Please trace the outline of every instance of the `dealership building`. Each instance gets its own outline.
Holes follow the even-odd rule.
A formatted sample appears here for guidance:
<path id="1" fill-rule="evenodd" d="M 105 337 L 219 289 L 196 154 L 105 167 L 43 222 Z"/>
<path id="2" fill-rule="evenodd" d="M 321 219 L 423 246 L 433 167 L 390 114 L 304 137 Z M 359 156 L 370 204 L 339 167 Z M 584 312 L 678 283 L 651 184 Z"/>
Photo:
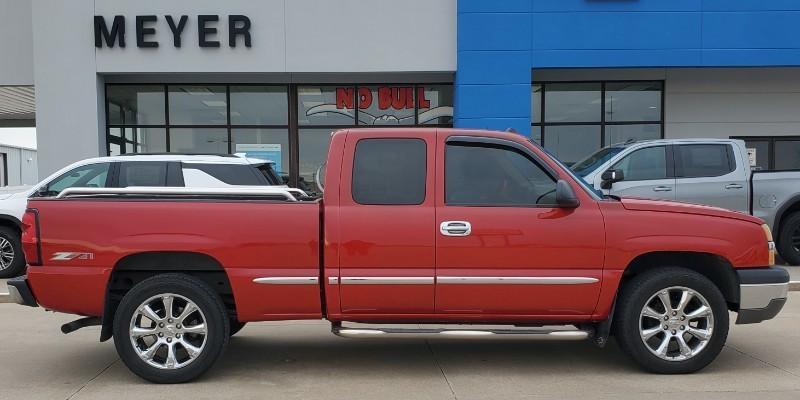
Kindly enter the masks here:
<path id="1" fill-rule="evenodd" d="M 637 0 L 615 1 L 577 0 L 226 0 L 125 1 L 119 0 L 0 0 L 0 88 L 17 88 L 0 92 L 0 126 L 37 126 L 39 176 L 45 176 L 71 162 L 100 155 L 153 152 L 268 154 L 294 183 L 310 179 L 324 159 L 332 130 L 377 125 L 510 129 L 530 137 L 570 164 L 605 145 L 635 139 L 711 137 L 745 139 L 761 169 L 800 169 L 800 2 L 788 0 Z M 22 90 L 36 98 L 29 111 L 4 94 Z"/>

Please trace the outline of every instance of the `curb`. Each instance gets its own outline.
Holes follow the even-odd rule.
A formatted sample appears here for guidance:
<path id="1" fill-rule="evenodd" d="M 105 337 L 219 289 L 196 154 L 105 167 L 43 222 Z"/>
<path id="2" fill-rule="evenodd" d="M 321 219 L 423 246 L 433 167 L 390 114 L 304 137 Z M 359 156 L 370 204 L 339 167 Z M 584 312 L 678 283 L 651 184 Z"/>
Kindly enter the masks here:
<path id="1" fill-rule="evenodd" d="M 7 293 L 0 293 L 0 303 L 12 303 L 10 295 Z"/>

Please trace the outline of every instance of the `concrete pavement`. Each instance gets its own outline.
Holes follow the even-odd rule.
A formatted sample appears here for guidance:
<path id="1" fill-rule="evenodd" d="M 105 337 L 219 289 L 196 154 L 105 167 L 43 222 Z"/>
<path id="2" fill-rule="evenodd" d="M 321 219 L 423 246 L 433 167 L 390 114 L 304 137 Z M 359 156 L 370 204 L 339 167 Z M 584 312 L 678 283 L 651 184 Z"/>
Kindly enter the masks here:
<path id="1" fill-rule="evenodd" d="M 0 304 L 0 399 L 137 399 L 148 398 L 219 399 L 223 398 L 262 399 L 524 399 L 576 398 L 587 399 L 624 399 L 659 398 L 668 393 L 703 399 L 800 399 L 800 293 L 792 293 L 785 309 L 775 320 L 756 325 L 732 326 L 728 345 L 715 363 L 701 373 L 678 376 L 660 376 L 640 372 L 619 350 L 614 342 L 601 350 L 586 342 L 530 342 L 495 340 L 441 341 L 375 339 L 369 340 L 343 339 L 330 334 L 328 324 L 322 321 L 251 324 L 232 340 L 227 352 L 215 368 L 197 382 L 166 387 L 147 383 L 130 373 L 118 359 L 112 342 L 98 343 L 99 329 L 93 326 L 66 336 L 60 333 L 59 326 L 75 317 L 11 304 Z"/>

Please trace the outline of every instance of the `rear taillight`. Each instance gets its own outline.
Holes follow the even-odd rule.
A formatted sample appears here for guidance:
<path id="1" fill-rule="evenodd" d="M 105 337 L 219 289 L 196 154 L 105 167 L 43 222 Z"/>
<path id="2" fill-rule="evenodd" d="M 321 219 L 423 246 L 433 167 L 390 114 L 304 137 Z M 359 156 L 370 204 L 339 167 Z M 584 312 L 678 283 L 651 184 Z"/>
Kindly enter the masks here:
<path id="1" fill-rule="evenodd" d="M 41 265 L 41 248 L 39 226 L 39 221 L 38 210 L 30 208 L 26 210 L 22 220 L 22 225 L 23 231 L 21 240 L 23 249 L 28 265 L 36 266 Z"/>

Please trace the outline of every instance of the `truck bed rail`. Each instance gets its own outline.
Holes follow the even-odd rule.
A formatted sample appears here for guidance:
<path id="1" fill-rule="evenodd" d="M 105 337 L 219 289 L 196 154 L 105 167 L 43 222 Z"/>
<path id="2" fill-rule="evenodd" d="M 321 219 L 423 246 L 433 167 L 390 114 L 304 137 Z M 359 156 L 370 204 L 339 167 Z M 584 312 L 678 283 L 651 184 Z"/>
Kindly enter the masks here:
<path id="1" fill-rule="evenodd" d="M 298 202 L 298 191 L 290 188 L 274 187 L 241 187 L 209 188 L 161 187 L 141 187 L 107 188 L 74 187 L 65 189 L 56 196 L 57 199 L 72 198 L 124 197 L 132 197 L 136 198 L 147 197 L 158 198 L 162 197 L 177 198 L 195 198 L 199 197 L 224 199 L 231 198 L 236 198 L 280 200 L 290 202 Z"/>

